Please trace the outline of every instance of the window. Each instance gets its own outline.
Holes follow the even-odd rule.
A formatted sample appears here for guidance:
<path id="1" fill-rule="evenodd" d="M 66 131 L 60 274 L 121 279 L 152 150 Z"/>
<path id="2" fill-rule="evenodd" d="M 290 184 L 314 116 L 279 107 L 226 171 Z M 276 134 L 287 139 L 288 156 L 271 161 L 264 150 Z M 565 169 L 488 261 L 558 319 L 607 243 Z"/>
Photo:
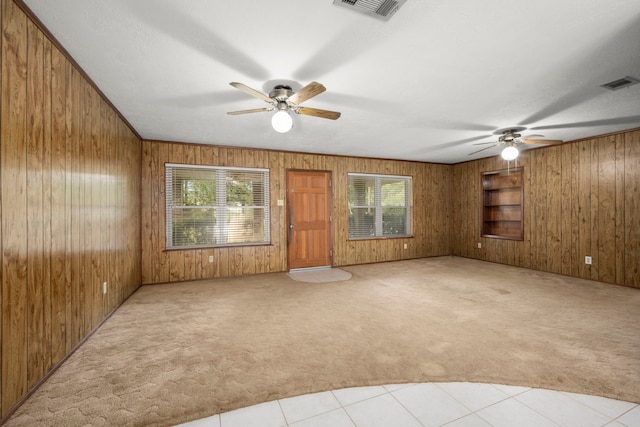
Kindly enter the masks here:
<path id="1" fill-rule="evenodd" d="M 349 238 L 353 239 L 379 237 L 394 237 L 409 236 L 411 232 L 411 177 L 401 176 L 358 174 L 353 173 L 348 175 L 349 234 Z"/>
<path id="2" fill-rule="evenodd" d="M 166 164 L 166 240 L 168 249 L 239 245 L 265 244 L 270 242 L 269 199 L 269 171 L 265 169 L 256 169 Z"/>

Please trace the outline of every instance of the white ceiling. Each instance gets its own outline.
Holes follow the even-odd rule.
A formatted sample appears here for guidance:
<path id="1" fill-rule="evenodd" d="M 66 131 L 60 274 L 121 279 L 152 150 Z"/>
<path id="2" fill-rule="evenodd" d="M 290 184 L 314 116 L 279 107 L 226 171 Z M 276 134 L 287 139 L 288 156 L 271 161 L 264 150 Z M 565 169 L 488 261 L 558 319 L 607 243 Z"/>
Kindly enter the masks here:
<path id="1" fill-rule="evenodd" d="M 468 156 L 481 147 L 472 144 L 497 141 L 496 130 L 519 125 L 527 128 L 522 135 L 541 134 L 550 139 L 570 140 L 640 127 L 640 84 L 611 92 L 599 86 L 627 75 L 640 79 L 640 0 L 410 0 L 387 22 L 334 5 L 332 0 L 229 0 L 23 0 L 143 138 L 222 145 L 449 163 L 496 155 L 499 147 Z M 302 105 L 341 112 L 343 117 L 335 121 L 294 114 L 294 128 L 287 134 L 277 134 L 270 126 L 271 112 L 231 116 L 225 112 L 269 106 L 264 102 L 228 85 L 234 80 L 267 93 L 278 83 L 289 83 L 295 91 L 313 80 L 324 84 L 328 90 Z"/>

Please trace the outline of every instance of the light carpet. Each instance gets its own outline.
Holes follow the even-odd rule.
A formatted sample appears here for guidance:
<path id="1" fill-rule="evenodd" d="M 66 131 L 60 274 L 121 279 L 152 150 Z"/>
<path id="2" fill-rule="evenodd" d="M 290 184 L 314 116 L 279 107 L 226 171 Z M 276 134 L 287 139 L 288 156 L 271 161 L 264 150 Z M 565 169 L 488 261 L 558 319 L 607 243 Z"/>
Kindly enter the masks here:
<path id="1" fill-rule="evenodd" d="M 60 425 L 171 425 L 266 401 L 314 392 L 357 386 L 415 382 L 480 382 L 528 386 L 604 396 L 640 403 L 640 290 L 456 257 L 441 257 L 343 268 L 353 275 L 349 281 L 330 283 L 304 283 L 291 280 L 283 273 L 240 278 L 141 287 L 13 416 L 7 426 Z"/>

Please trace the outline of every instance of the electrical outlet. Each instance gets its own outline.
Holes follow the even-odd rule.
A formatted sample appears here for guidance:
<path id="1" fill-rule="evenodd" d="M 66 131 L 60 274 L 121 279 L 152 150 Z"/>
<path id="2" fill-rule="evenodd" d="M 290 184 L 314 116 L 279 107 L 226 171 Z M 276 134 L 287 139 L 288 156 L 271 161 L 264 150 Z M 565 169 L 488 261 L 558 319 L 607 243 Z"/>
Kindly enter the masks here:
<path id="1" fill-rule="evenodd" d="M 406 243 L 404 243 L 404 249 L 408 249 L 408 244 Z"/>
<path id="2" fill-rule="evenodd" d="M 103 294 L 107 294 L 107 282 L 103 282 Z"/>
<path id="3" fill-rule="evenodd" d="M 585 264 L 590 265 L 592 264 L 592 257 L 590 256 L 585 256 Z"/>
<path id="4" fill-rule="evenodd" d="M 212 255 L 208 257 L 208 261 L 209 263 L 213 263 L 214 261 L 214 256 Z"/>
<path id="5" fill-rule="evenodd" d="M 482 243 L 480 242 L 477 243 L 477 248 L 480 249 L 481 249 L 482 245 Z"/>

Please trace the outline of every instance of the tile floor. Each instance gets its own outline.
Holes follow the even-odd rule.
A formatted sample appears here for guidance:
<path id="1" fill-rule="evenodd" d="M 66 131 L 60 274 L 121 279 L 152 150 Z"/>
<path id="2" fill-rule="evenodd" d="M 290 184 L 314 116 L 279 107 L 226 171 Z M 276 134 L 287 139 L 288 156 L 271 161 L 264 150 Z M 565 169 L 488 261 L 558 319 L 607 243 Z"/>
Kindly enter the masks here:
<path id="1" fill-rule="evenodd" d="M 422 383 L 341 389 L 278 400 L 228 412 L 181 425 L 185 427 L 248 427 L 252 426 L 269 427 L 317 427 L 321 426 L 342 427 L 410 426 L 423 427 L 432 426 L 467 427 L 505 426 L 512 427 L 579 426 L 640 427 L 640 405 L 601 397 L 538 389 L 490 384 L 466 383 Z"/>

